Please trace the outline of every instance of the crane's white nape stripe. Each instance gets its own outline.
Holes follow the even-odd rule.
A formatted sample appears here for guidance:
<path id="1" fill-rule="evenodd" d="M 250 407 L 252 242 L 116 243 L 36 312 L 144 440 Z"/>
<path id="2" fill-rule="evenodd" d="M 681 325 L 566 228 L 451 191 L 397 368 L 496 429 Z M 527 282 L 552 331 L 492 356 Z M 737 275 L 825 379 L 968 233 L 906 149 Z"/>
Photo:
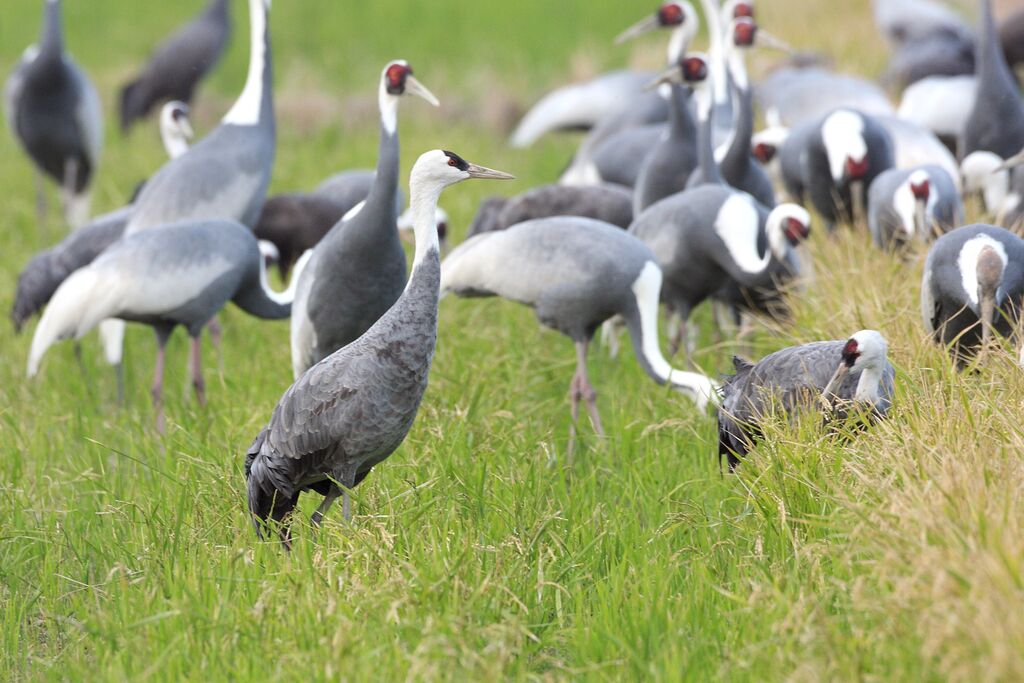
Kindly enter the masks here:
<path id="1" fill-rule="evenodd" d="M 915 215 L 917 207 L 917 200 L 912 191 L 911 186 L 911 181 L 909 178 L 896 188 L 892 198 L 893 208 L 900 219 L 901 226 L 906 234 L 912 238 L 916 232 L 916 226 Z"/>
<path id="2" fill-rule="evenodd" d="M 309 316 L 309 297 L 315 282 L 316 266 L 309 263 L 316 253 L 312 250 L 308 250 L 302 257 L 306 261 L 303 265 L 303 276 L 292 278 L 296 285 L 295 297 L 292 304 L 290 327 L 290 344 L 294 378 L 298 379 L 311 363 L 312 351 L 318 344 L 316 331 Z"/>
<path id="3" fill-rule="evenodd" d="M 758 254 L 757 246 L 760 227 L 760 217 L 752 199 L 746 194 L 737 193 L 729 196 L 719 209 L 714 225 L 714 229 L 724 244 L 731 258 L 742 271 L 753 274 L 762 272 L 769 262 L 771 250 L 767 250 L 763 257 Z"/>
<path id="4" fill-rule="evenodd" d="M 838 110 L 827 117 L 822 126 L 822 140 L 825 148 L 833 178 L 837 182 L 844 177 L 847 158 L 859 161 L 865 158 L 867 154 L 867 147 L 864 137 L 864 119 L 855 112 L 847 110 Z"/>
<path id="5" fill-rule="evenodd" d="M 269 259 L 274 262 L 278 262 L 280 259 L 280 252 L 277 246 L 272 242 L 268 240 L 262 240 L 258 240 L 258 245 L 261 256 L 265 259 Z"/>
<path id="6" fill-rule="evenodd" d="M 382 125 L 389 136 L 395 135 L 397 128 L 397 123 L 398 97 L 387 92 L 384 82 L 382 81 L 380 85 L 379 104 Z"/>
<path id="7" fill-rule="evenodd" d="M 977 307 L 979 303 L 978 294 L 977 264 L 979 256 L 983 248 L 987 246 L 992 248 L 1000 259 L 1004 270 L 1008 263 L 1008 256 L 1002 243 L 986 235 L 980 234 L 964 243 L 957 260 L 957 265 L 960 272 L 963 287 L 973 307 Z"/>
<path id="8" fill-rule="evenodd" d="M 701 411 L 706 410 L 708 403 L 717 400 L 717 385 L 707 377 L 698 373 L 682 371 L 672 368 L 661 352 L 658 340 L 658 308 L 663 277 L 661 270 L 655 262 L 647 261 L 631 286 L 639 312 L 641 328 L 642 344 L 641 353 L 657 377 L 676 388 L 689 394 Z"/>
<path id="9" fill-rule="evenodd" d="M 221 121 L 226 124 L 245 126 L 259 124 L 263 95 L 263 77 L 266 59 L 264 39 L 267 28 L 267 12 L 270 5 L 262 0 L 249 0 L 251 39 L 251 48 L 248 75 L 243 91 L 238 99 Z"/>
<path id="10" fill-rule="evenodd" d="M 291 304 L 294 300 L 298 282 L 312 254 L 312 250 L 307 250 L 297 261 L 290 281 L 286 289 L 282 292 L 277 292 L 270 287 L 268 279 L 266 262 L 261 252 L 259 263 L 260 285 L 266 295 L 270 300 L 279 305 L 286 305 Z"/>
<path id="11" fill-rule="evenodd" d="M 347 221 L 359 214 L 366 204 L 366 200 L 364 199 L 358 203 L 345 213 L 342 217 L 342 222 Z"/>
<path id="12" fill-rule="evenodd" d="M 922 278 L 920 304 L 922 320 L 926 330 L 930 335 L 934 334 L 933 318 L 935 313 L 935 300 L 932 288 L 932 273 L 930 269 L 926 268 Z"/>

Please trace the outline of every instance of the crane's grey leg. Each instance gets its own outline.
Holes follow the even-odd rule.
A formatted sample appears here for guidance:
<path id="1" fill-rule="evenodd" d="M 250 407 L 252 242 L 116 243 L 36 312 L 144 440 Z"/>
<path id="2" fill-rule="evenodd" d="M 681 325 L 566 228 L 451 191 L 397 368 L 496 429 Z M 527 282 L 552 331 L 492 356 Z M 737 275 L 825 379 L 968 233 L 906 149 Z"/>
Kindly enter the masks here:
<path id="1" fill-rule="evenodd" d="M 191 352 L 191 362 L 192 384 L 198 401 L 201 407 L 206 405 L 205 384 L 201 364 L 201 330 L 199 335 L 190 338 Z"/>
<path id="2" fill-rule="evenodd" d="M 577 395 L 585 401 L 592 425 L 599 436 L 603 437 L 604 433 L 596 403 L 596 393 L 588 378 L 586 362 L 589 342 L 576 342 L 577 360 L 577 374 L 578 378 Z"/>
<path id="3" fill-rule="evenodd" d="M 156 413 L 156 423 L 157 431 L 161 434 L 165 432 L 165 421 L 163 409 L 162 390 L 165 360 L 166 346 L 166 338 L 163 338 L 158 335 L 158 347 L 156 360 L 154 368 L 154 378 L 151 393 L 154 409 Z"/>
<path id="4" fill-rule="evenodd" d="M 343 517 L 347 523 L 351 520 L 351 504 L 349 491 L 354 487 L 357 473 L 357 465 L 353 463 L 347 466 L 340 479 L 340 482 L 343 487 Z"/>
<path id="5" fill-rule="evenodd" d="M 315 527 L 320 527 L 323 519 L 326 514 L 338 497 L 342 496 L 342 492 L 337 485 L 332 484 L 329 490 L 321 504 L 311 517 L 311 522 Z"/>
<path id="6" fill-rule="evenodd" d="M 579 410 L 579 405 L 582 394 L 579 388 L 579 375 L 578 370 L 574 373 L 570 386 L 571 416 L 569 439 L 567 447 L 567 459 L 570 464 L 572 463 L 574 454 Z"/>
<path id="7" fill-rule="evenodd" d="M 223 373 L 223 361 L 222 344 L 223 328 L 219 320 L 219 315 L 215 315 L 209 322 L 207 326 L 209 333 L 211 342 L 217 355 L 218 365 L 218 369 Z"/>

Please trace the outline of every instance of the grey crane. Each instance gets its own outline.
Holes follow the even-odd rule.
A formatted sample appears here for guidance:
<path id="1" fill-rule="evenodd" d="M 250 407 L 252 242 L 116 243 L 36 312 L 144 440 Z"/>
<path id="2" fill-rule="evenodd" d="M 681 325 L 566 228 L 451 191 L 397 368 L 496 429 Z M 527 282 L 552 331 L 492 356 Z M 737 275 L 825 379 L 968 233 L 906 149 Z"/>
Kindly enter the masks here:
<path id="1" fill-rule="evenodd" d="M 916 82 L 904 91 L 897 113 L 898 118 L 917 125 L 935 134 L 948 149 L 955 152 L 974 106 L 978 80 L 972 75 L 952 76 L 932 76 Z"/>
<path id="2" fill-rule="evenodd" d="M 643 158 L 637 178 L 633 196 L 633 214 L 638 215 L 650 205 L 685 188 L 687 180 L 699 163 L 697 140 L 697 129 L 690 110 L 688 85 L 707 79 L 708 70 L 706 62 L 698 56 L 690 56 L 683 59 L 678 67 L 679 75 L 687 88 L 675 83 L 664 85 L 670 89 L 670 117 L 668 126 L 658 143 L 653 146 Z"/>
<path id="3" fill-rule="evenodd" d="M 793 249 L 809 236 L 810 216 L 802 207 L 792 204 L 782 204 L 770 211 L 749 195 L 720 184 L 707 184 L 669 197 L 653 205 L 635 219 L 628 231 L 648 246 L 665 276 L 660 298 L 681 321 L 671 342 L 673 353 L 680 348 L 688 349 L 687 322 L 693 310 L 702 302 L 733 283 L 766 297 L 776 292 L 781 284 L 800 274 L 800 262 Z"/>
<path id="4" fill-rule="evenodd" d="M 269 0 L 249 0 L 251 41 L 250 60 L 246 83 L 240 96 L 215 129 L 189 149 L 187 153 L 167 163 L 148 181 L 135 202 L 135 209 L 126 230 L 127 234 L 157 226 L 188 220 L 219 219 L 234 220 L 253 227 L 262 208 L 269 183 L 275 152 L 275 125 L 273 109 L 271 44 L 268 24 Z"/>
<path id="5" fill-rule="evenodd" d="M 883 249 L 892 249 L 915 241 L 930 242 L 938 235 L 948 232 L 961 225 L 964 219 L 964 207 L 955 183 L 944 168 L 936 166 L 923 166 L 911 169 L 891 169 L 878 176 L 870 187 L 868 206 L 868 226 L 875 244 Z"/>
<path id="6" fill-rule="evenodd" d="M 412 272 L 406 289 L 388 311 L 358 338 L 311 367 L 283 394 L 267 426 L 260 432 L 246 453 L 245 464 L 249 509 L 261 538 L 267 521 L 282 522 L 296 506 L 300 492 L 312 489 L 325 497 L 312 519 L 318 526 L 334 501 L 342 495 L 344 518 L 351 519 L 349 492 L 402 443 L 412 426 L 425 391 L 436 343 L 440 272 L 439 246 L 435 218 L 438 199 L 445 188 L 470 178 L 509 179 L 513 176 L 469 163 L 452 152 L 433 150 L 422 155 L 411 170 L 410 189 L 416 244 Z M 289 532 L 282 528 L 281 539 L 289 548 Z"/>
<path id="7" fill-rule="evenodd" d="M 872 117 L 857 110 L 839 109 L 812 124 L 795 129 L 784 144 L 780 153 L 783 171 L 790 195 L 801 201 L 805 194 L 832 230 L 837 223 L 860 223 L 865 217 L 867 191 L 874 179 L 881 173 L 895 165 L 893 141 L 887 131 Z"/>
<path id="8" fill-rule="evenodd" d="M 976 224 L 959 228 L 940 237 L 932 246 L 927 258 L 921 288 L 921 312 L 924 326 L 935 341 L 947 347 L 961 366 L 990 340 L 994 333 L 1010 338 L 1016 334 L 1024 291 L 1024 240 L 1003 228 L 982 224 Z"/>
<path id="9" fill-rule="evenodd" d="M 643 92 L 628 100 L 628 105 L 600 120 L 587 135 L 560 179 L 562 184 L 577 185 L 593 184 L 602 181 L 633 187 L 643 155 L 661 135 L 661 126 L 668 118 L 668 101 L 658 92 Z M 659 11 L 658 17 L 669 14 L 675 26 L 668 48 L 668 64 L 675 64 L 680 60 L 699 29 L 699 21 L 695 10 L 688 0 L 666 2 Z M 628 39 L 651 24 L 642 22 L 620 36 L 618 40 Z M 618 168 L 621 159 L 636 159 L 625 169 Z M 638 132 L 641 138 L 633 139 Z"/>
<path id="10" fill-rule="evenodd" d="M 1017 153 L 1024 145 L 1024 103 L 1021 98 L 1019 87 L 1007 64 L 1000 45 L 989 0 L 980 0 L 981 27 L 977 43 L 976 63 L 977 67 L 977 93 L 974 106 L 964 131 L 960 157 L 964 157 L 976 151 L 990 151 L 1005 159 Z"/>
<path id="11" fill-rule="evenodd" d="M 294 288 L 282 295 L 272 291 L 267 284 L 266 267 L 252 230 L 234 221 L 210 220 L 178 223 L 161 230 L 148 230 L 126 236 L 108 248 L 89 265 L 74 272 L 57 288 L 34 334 L 28 365 L 28 376 L 36 376 L 45 351 L 59 339 L 80 338 L 100 322 L 112 318 L 151 325 L 157 333 L 158 347 L 152 392 L 159 430 L 163 431 L 162 386 L 166 343 L 177 325 L 185 326 L 191 338 L 192 385 L 201 404 L 205 402 L 205 385 L 201 369 L 199 337 L 202 329 L 229 300 L 253 316 L 268 319 L 281 319 L 289 316 Z"/>
<path id="12" fill-rule="evenodd" d="M 861 329 L 846 340 L 815 342 L 786 348 L 766 356 L 755 364 L 734 357 L 736 373 L 724 381 L 722 404 L 719 411 L 719 464 L 725 456 L 732 471 L 753 447 L 760 434 L 761 423 L 775 415 L 783 415 L 792 418 L 801 411 L 825 409 L 829 413 L 838 413 L 839 418 L 858 410 L 866 410 L 874 417 L 885 418 L 892 404 L 896 371 L 888 360 L 888 343 L 878 331 Z"/>
<path id="13" fill-rule="evenodd" d="M 960 16 L 945 5 L 927 0 L 873 0 L 876 23 L 888 40 L 894 51 L 884 79 L 899 88 L 906 87 L 924 78 L 936 76 L 954 76 L 974 73 L 974 58 L 975 42 L 973 32 Z"/>
<path id="14" fill-rule="evenodd" d="M 291 323 L 291 344 L 293 369 L 296 379 L 308 368 L 359 337 L 383 315 L 400 296 L 406 283 L 406 263 L 396 224 L 394 199 L 399 180 L 400 152 L 397 125 L 399 99 L 406 93 L 416 95 L 437 106 L 439 101 L 413 76 L 412 68 L 403 60 L 388 63 L 381 74 L 379 88 L 381 123 L 379 155 L 375 181 L 364 207 L 350 219 L 336 224 L 315 248 L 304 276 L 300 281 Z"/>
<path id="15" fill-rule="evenodd" d="M 376 173 L 374 169 L 352 169 L 339 172 L 322 181 L 314 190 L 312 194 L 330 199 L 347 207 L 346 213 L 352 210 L 367 198 L 374 184 Z M 397 219 L 401 212 L 401 208 L 404 204 L 404 196 L 399 186 L 395 194 L 395 214 Z"/>
<path id="16" fill-rule="evenodd" d="M 45 221 L 46 205 L 42 175 L 48 175 L 60 185 L 64 216 L 70 226 L 77 227 L 85 222 L 89 215 L 90 188 L 100 157 L 103 139 L 103 127 L 100 101 L 94 85 L 64 50 L 60 0 L 46 0 L 44 20 L 39 44 L 28 47 L 5 86 L 4 96 L 6 115 L 12 131 L 37 168 L 37 210 L 41 224 Z"/>
<path id="17" fill-rule="evenodd" d="M 73 232 L 58 244 L 33 256 L 20 273 L 11 314 L 15 329 L 19 332 L 27 320 L 41 310 L 50 300 L 57 288 L 74 272 L 90 263 L 112 244 L 121 239 L 134 207 L 129 205 L 98 217 Z M 192 131 L 188 118 L 188 106 L 180 102 L 169 102 L 163 106 L 160 118 L 161 137 L 168 155 L 173 159 L 186 151 Z M 120 321 L 104 321 L 99 328 L 107 362 L 116 368 L 118 382 L 118 399 L 123 397 L 122 349 L 123 325 Z"/>
<path id="18" fill-rule="evenodd" d="M 965 40 L 970 40 L 973 32 L 960 16 L 945 4 L 934 0 L 872 0 L 874 19 L 877 26 L 892 45 L 898 48 L 908 43 L 925 39 L 937 35 L 945 35 L 958 36 Z"/>
<path id="19" fill-rule="evenodd" d="M 622 70 L 603 74 L 589 80 L 557 89 L 547 94 L 525 114 L 510 138 L 510 144 L 517 148 L 528 147 L 541 137 L 555 130 L 591 129 L 603 120 L 611 120 L 635 105 L 636 99 L 644 94 L 644 87 L 653 74 L 642 72 Z M 690 2 L 672 0 L 663 3 L 653 15 L 647 17 L 618 36 L 616 42 L 621 43 L 662 28 L 672 30 L 670 42 L 670 62 L 685 50 L 685 46 L 697 31 L 696 12 Z"/>
<path id="20" fill-rule="evenodd" d="M 467 233 L 467 238 L 483 233 L 506 229 L 513 225 L 533 219 L 565 215 L 592 218 L 627 229 L 633 218 L 633 196 L 627 188 L 611 184 L 603 184 L 587 186 L 572 186 L 552 184 L 540 186 L 511 198 L 492 197 L 482 203 Z"/>
<path id="21" fill-rule="evenodd" d="M 1005 60 L 1010 68 L 1014 69 L 1024 62 L 1024 7 L 1004 18 L 999 26 L 999 34 Z"/>
<path id="22" fill-rule="evenodd" d="M 122 130 L 127 131 L 137 119 L 145 117 L 155 105 L 168 100 L 176 100 L 190 104 L 197 86 L 221 57 L 231 32 L 231 23 L 228 0 L 210 0 L 203 12 L 187 24 L 177 30 L 157 47 L 140 73 L 124 86 L 120 93 L 120 122 Z"/>
<path id="23" fill-rule="evenodd" d="M 586 364 L 588 347 L 599 325 L 616 315 L 623 317 L 631 336 L 636 357 L 642 368 L 659 384 L 667 384 L 689 396 L 701 411 L 715 398 L 716 384 L 702 374 L 674 370 L 664 358 L 658 344 L 657 317 L 662 275 L 654 255 L 640 240 L 615 226 L 588 218 L 561 216 L 527 221 L 502 231 L 479 234 L 458 246 L 442 263 L 441 290 L 465 297 L 496 296 L 533 307 L 540 323 L 572 339 L 576 349 L 577 366 L 570 385 L 572 424 L 570 450 L 575 440 L 575 426 L 581 401 L 585 404 L 596 433 L 604 435 L 594 391 L 588 377 Z"/>
<path id="24" fill-rule="evenodd" d="M 801 124 L 816 121 L 839 108 L 854 108 L 869 115 L 890 115 L 894 113 L 894 109 L 885 93 L 877 84 L 851 75 L 835 73 L 819 67 L 784 67 L 773 72 L 761 80 L 755 90 L 755 95 L 761 107 L 769 127 L 782 126 L 794 128 Z"/>

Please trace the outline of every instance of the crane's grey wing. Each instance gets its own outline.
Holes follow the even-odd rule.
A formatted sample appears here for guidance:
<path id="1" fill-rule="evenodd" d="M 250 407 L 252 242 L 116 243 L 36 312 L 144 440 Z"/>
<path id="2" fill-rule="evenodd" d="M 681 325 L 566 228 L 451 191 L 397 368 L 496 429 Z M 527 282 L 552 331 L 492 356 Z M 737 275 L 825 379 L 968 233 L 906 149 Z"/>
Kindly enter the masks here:
<path id="1" fill-rule="evenodd" d="M 145 70 L 146 74 L 179 74 L 182 80 L 198 81 L 214 65 L 221 55 L 226 43 L 228 30 L 226 26 L 214 21 L 210 21 L 206 16 L 201 16 L 182 27 L 159 45 L 150 59 Z"/>
<path id="2" fill-rule="evenodd" d="M 830 380 L 840 361 L 843 345 L 841 341 L 812 342 L 811 343 L 783 349 L 766 357 L 757 363 L 738 385 L 737 390 L 745 398 L 735 406 L 734 413 L 738 419 L 752 421 L 765 416 L 774 408 L 780 408 L 788 412 L 801 405 L 805 405 L 818 396 Z M 853 378 L 849 374 L 836 393 L 844 398 Z"/>
<path id="3" fill-rule="evenodd" d="M 74 113 L 76 123 L 82 134 L 91 162 L 95 166 L 98 162 L 102 150 L 103 140 L 103 122 L 101 101 L 95 87 L 83 71 L 76 64 L 68 63 L 71 69 L 77 84 L 80 96 L 79 101 Z"/>

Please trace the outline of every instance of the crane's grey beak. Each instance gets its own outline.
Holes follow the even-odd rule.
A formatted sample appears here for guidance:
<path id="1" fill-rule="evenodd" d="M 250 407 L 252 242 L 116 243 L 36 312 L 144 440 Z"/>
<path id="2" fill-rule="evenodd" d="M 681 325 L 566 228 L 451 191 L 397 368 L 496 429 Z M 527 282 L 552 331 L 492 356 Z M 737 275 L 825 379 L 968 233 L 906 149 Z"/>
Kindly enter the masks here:
<path id="1" fill-rule="evenodd" d="M 1024 164 L 1024 151 L 1021 151 L 1020 153 L 1006 160 L 993 171 L 992 173 L 1011 170 L 1023 164 Z"/>
<path id="2" fill-rule="evenodd" d="M 405 85 L 407 92 L 420 97 L 436 107 L 440 106 L 438 99 L 420 82 L 410 74 L 406 79 Z"/>
<path id="3" fill-rule="evenodd" d="M 502 179 L 507 180 L 516 179 L 513 175 L 496 170 L 491 169 L 470 163 L 467 171 L 472 178 L 487 179 Z"/>
<path id="4" fill-rule="evenodd" d="M 756 38 L 756 42 L 763 47 L 782 51 L 788 53 L 793 53 L 794 49 L 790 44 L 768 32 L 758 27 Z"/>
<path id="5" fill-rule="evenodd" d="M 678 65 L 672 65 L 662 72 L 654 79 L 647 83 L 644 87 L 644 91 L 648 91 L 655 90 L 663 84 L 682 83 L 682 68 Z"/>
<path id="6" fill-rule="evenodd" d="M 660 25 L 656 16 L 652 15 L 642 20 L 624 31 L 615 38 L 614 43 L 618 45 L 658 29 Z"/>
<path id="7" fill-rule="evenodd" d="M 822 393 L 822 398 L 827 402 L 831 403 L 831 398 L 845 376 L 849 372 L 850 368 L 845 361 L 841 361 L 832 377 L 829 381 Z"/>

